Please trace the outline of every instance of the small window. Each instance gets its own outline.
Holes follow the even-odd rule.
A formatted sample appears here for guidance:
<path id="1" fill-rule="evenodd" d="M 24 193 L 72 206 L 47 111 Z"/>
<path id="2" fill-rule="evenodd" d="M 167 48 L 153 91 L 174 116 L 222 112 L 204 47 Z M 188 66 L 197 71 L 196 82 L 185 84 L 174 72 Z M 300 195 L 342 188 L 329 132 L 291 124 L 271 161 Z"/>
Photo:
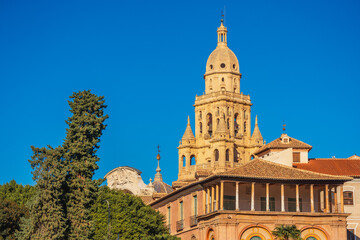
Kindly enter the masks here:
<path id="1" fill-rule="evenodd" d="M 218 161 L 219 159 L 219 151 L 216 149 L 215 148 L 214 155 L 215 161 Z"/>
<path id="2" fill-rule="evenodd" d="M 230 161 L 230 152 L 228 148 L 226 151 L 226 160 L 227 162 Z"/>
<path id="3" fill-rule="evenodd" d="M 190 161 L 190 165 L 196 165 L 196 159 L 194 155 L 193 154 L 190 158 L 191 160 Z"/>
<path id="4" fill-rule="evenodd" d="M 213 69 L 213 65 L 210 65 L 210 69 Z"/>
<path id="5" fill-rule="evenodd" d="M 168 225 L 172 224 L 171 223 L 171 209 L 172 208 L 168 207 Z"/>
<path id="6" fill-rule="evenodd" d="M 234 65 L 233 63 L 233 69 L 237 68 L 236 67 L 235 63 Z"/>
<path id="7" fill-rule="evenodd" d="M 225 68 L 226 65 L 223 63 L 221 63 L 220 67 L 223 68 Z"/>
<path id="8" fill-rule="evenodd" d="M 353 192 L 351 191 L 347 191 L 343 192 L 344 205 L 353 205 Z"/>
<path id="9" fill-rule="evenodd" d="M 197 200 L 197 195 L 195 195 L 194 197 L 193 195 L 194 205 L 194 216 L 197 216 L 198 215 L 198 211 L 197 206 L 198 205 Z"/>
<path id="10" fill-rule="evenodd" d="M 200 133 L 202 133 L 202 123 L 200 121 Z"/>
<path id="11" fill-rule="evenodd" d="M 222 78 L 222 82 L 224 82 L 224 78 Z"/>
<path id="12" fill-rule="evenodd" d="M 184 219 L 183 210 L 183 201 L 181 201 L 180 204 L 180 220 L 183 220 Z"/>
<path id="13" fill-rule="evenodd" d="M 300 152 L 293 152 L 293 162 L 300 162 Z"/>

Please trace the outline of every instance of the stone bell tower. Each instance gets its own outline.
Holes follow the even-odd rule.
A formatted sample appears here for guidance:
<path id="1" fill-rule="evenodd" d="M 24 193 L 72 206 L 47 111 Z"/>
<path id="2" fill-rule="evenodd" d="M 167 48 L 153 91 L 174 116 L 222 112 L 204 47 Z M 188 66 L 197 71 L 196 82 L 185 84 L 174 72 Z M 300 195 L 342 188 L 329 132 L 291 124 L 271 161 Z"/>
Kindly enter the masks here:
<path id="1" fill-rule="evenodd" d="M 239 63 L 236 56 L 227 46 L 227 29 L 221 19 L 221 24 L 217 31 L 217 47 L 210 55 L 206 64 L 206 71 L 204 75 L 205 83 L 205 94 L 201 96 L 196 96 L 195 105 L 195 137 L 192 131 L 189 119 L 187 127 L 179 146 L 179 168 L 178 181 L 173 183 L 173 187 L 179 187 L 183 184 L 200 179 L 209 175 L 239 166 L 249 161 L 253 152 L 263 145 L 263 140 L 257 122 L 257 117 L 253 135 L 251 135 L 251 103 L 249 95 L 245 95 L 240 92 L 240 84 L 241 74 L 239 68 Z"/>

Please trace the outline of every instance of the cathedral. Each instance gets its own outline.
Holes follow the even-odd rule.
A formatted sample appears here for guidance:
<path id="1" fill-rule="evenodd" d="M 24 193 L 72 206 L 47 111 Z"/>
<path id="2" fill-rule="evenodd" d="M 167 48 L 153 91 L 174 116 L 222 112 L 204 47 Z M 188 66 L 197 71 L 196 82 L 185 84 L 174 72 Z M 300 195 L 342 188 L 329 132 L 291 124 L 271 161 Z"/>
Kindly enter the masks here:
<path id="1" fill-rule="evenodd" d="M 143 182 L 140 171 L 130 167 L 119 167 L 109 172 L 105 177 L 110 188 L 127 191 L 142 198 L 144 202 L 163 214 L 170 233 L 183 239 L 198 240 L 271 240 L 275 238 L 272 232 L 280 225 L 295 225 L 301 232 L 302 240 L 356 240 L 360 230 L 360 157 L 355 155 L 345 159 L 309 159 L 308 153 L 313 147 L 284 133 L 280 137 L 266 144 L 261 134 L 256 116 L 253 131 L 251 125 L 251 101 L 249 95 L 244 95 L 240 89 L 241 74 L 238 60 L 227 44 L 227 30 L 222 21 L 217 30 L 217 46 L 207 59 L 204 77 L 205 87 L 204 95 L 195 97 L 195 113 L 194 132 L 192 129 L 189 116 L 186 128 L 178 147 L 178 179 L 170 186 L 163 182 L 160 166 L 160 154 L 157 155 L 158 166 L 154 180 L 147 184 Z"/>

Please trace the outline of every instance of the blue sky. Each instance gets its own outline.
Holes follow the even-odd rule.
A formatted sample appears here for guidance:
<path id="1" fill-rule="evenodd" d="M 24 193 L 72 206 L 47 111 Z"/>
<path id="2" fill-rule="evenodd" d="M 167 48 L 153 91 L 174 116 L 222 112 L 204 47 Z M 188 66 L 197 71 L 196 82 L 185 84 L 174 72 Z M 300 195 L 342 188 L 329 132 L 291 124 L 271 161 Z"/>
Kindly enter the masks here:
<path id="1" fill-rule="evenodd" d="M 268 143 L 281 135 L 284 120 L 288 134 L 313 146 L 309 157 L 348 157 L 354 154 L 360 155 L 360 97 L 360 1 L 208 1 L 10 1 L 0 0 L 0 92 L 2 96 L 0 126 L 1 130 L 0 185 L 13 179 L 22 184 L 33 184 L 30 166 L 28 162 L 32 154 L 30 146 L 59 146 L 65 137 L 66 119 L 70 116 L 67 99 L 75 91 L 91 89 L 96 94 L 105 96 L 109 118 L 107 122 L 108 126 L 101 139 L 101 147 L 98 154 L 101 159 L 95 177 L 100 178 L 113 168 L 126 165 L 140 169 L 145 182 L 156 173 L 156 145 L 161 145 L 161 167 L 165 181 L 170 183 L 178 178 L 177 147 L 185 129 L 188 115 L 193 123 L 195 94 L 201 95 L 205 89 L 203 77 L 207 58 L 216 46 L 216 30 L 219 25 L 221 10 L 226 6 L 225 24 L 228 28 L 228 44 L 238 58 L 242 75 L 241 90 L 244 94 L 250 94 L 253 103 L 252 120 L 258 114 L 261 133 Z"/>

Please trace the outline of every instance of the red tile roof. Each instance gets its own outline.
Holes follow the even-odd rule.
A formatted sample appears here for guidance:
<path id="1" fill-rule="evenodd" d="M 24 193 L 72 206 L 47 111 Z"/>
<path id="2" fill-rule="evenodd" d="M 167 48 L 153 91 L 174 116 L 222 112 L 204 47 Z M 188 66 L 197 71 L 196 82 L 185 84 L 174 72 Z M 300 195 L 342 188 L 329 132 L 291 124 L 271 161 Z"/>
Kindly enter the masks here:
<path id="1" fill-rule="evenodd" d="M 270 149 L 286 149 L 290 148 L 297 149 L 308 149 L 309 152 L 312 148 L 312 146 L 294 138 L 290 137 L 285 134 L 282 134 L 280 138 L 278 138 L 263 146 L 254 153 L 256 155 L 258 155 L 263 152 Z M 284 143 L 282 140 L 283 137 L 287 137 L 289 138 L 289 142 L 288 143 Z"/>
<path id="2" fill-rule="evenodd" d="M 329 159 L 309 159 L 309 163 L 294 163 L 294 167 L 300 169 L 312 171 L 320 173 L 335 175 L 349 176 L 354 177 L 360 177 L 360 160 L 354 159 L 343 159 L 331 158 Z"/>

